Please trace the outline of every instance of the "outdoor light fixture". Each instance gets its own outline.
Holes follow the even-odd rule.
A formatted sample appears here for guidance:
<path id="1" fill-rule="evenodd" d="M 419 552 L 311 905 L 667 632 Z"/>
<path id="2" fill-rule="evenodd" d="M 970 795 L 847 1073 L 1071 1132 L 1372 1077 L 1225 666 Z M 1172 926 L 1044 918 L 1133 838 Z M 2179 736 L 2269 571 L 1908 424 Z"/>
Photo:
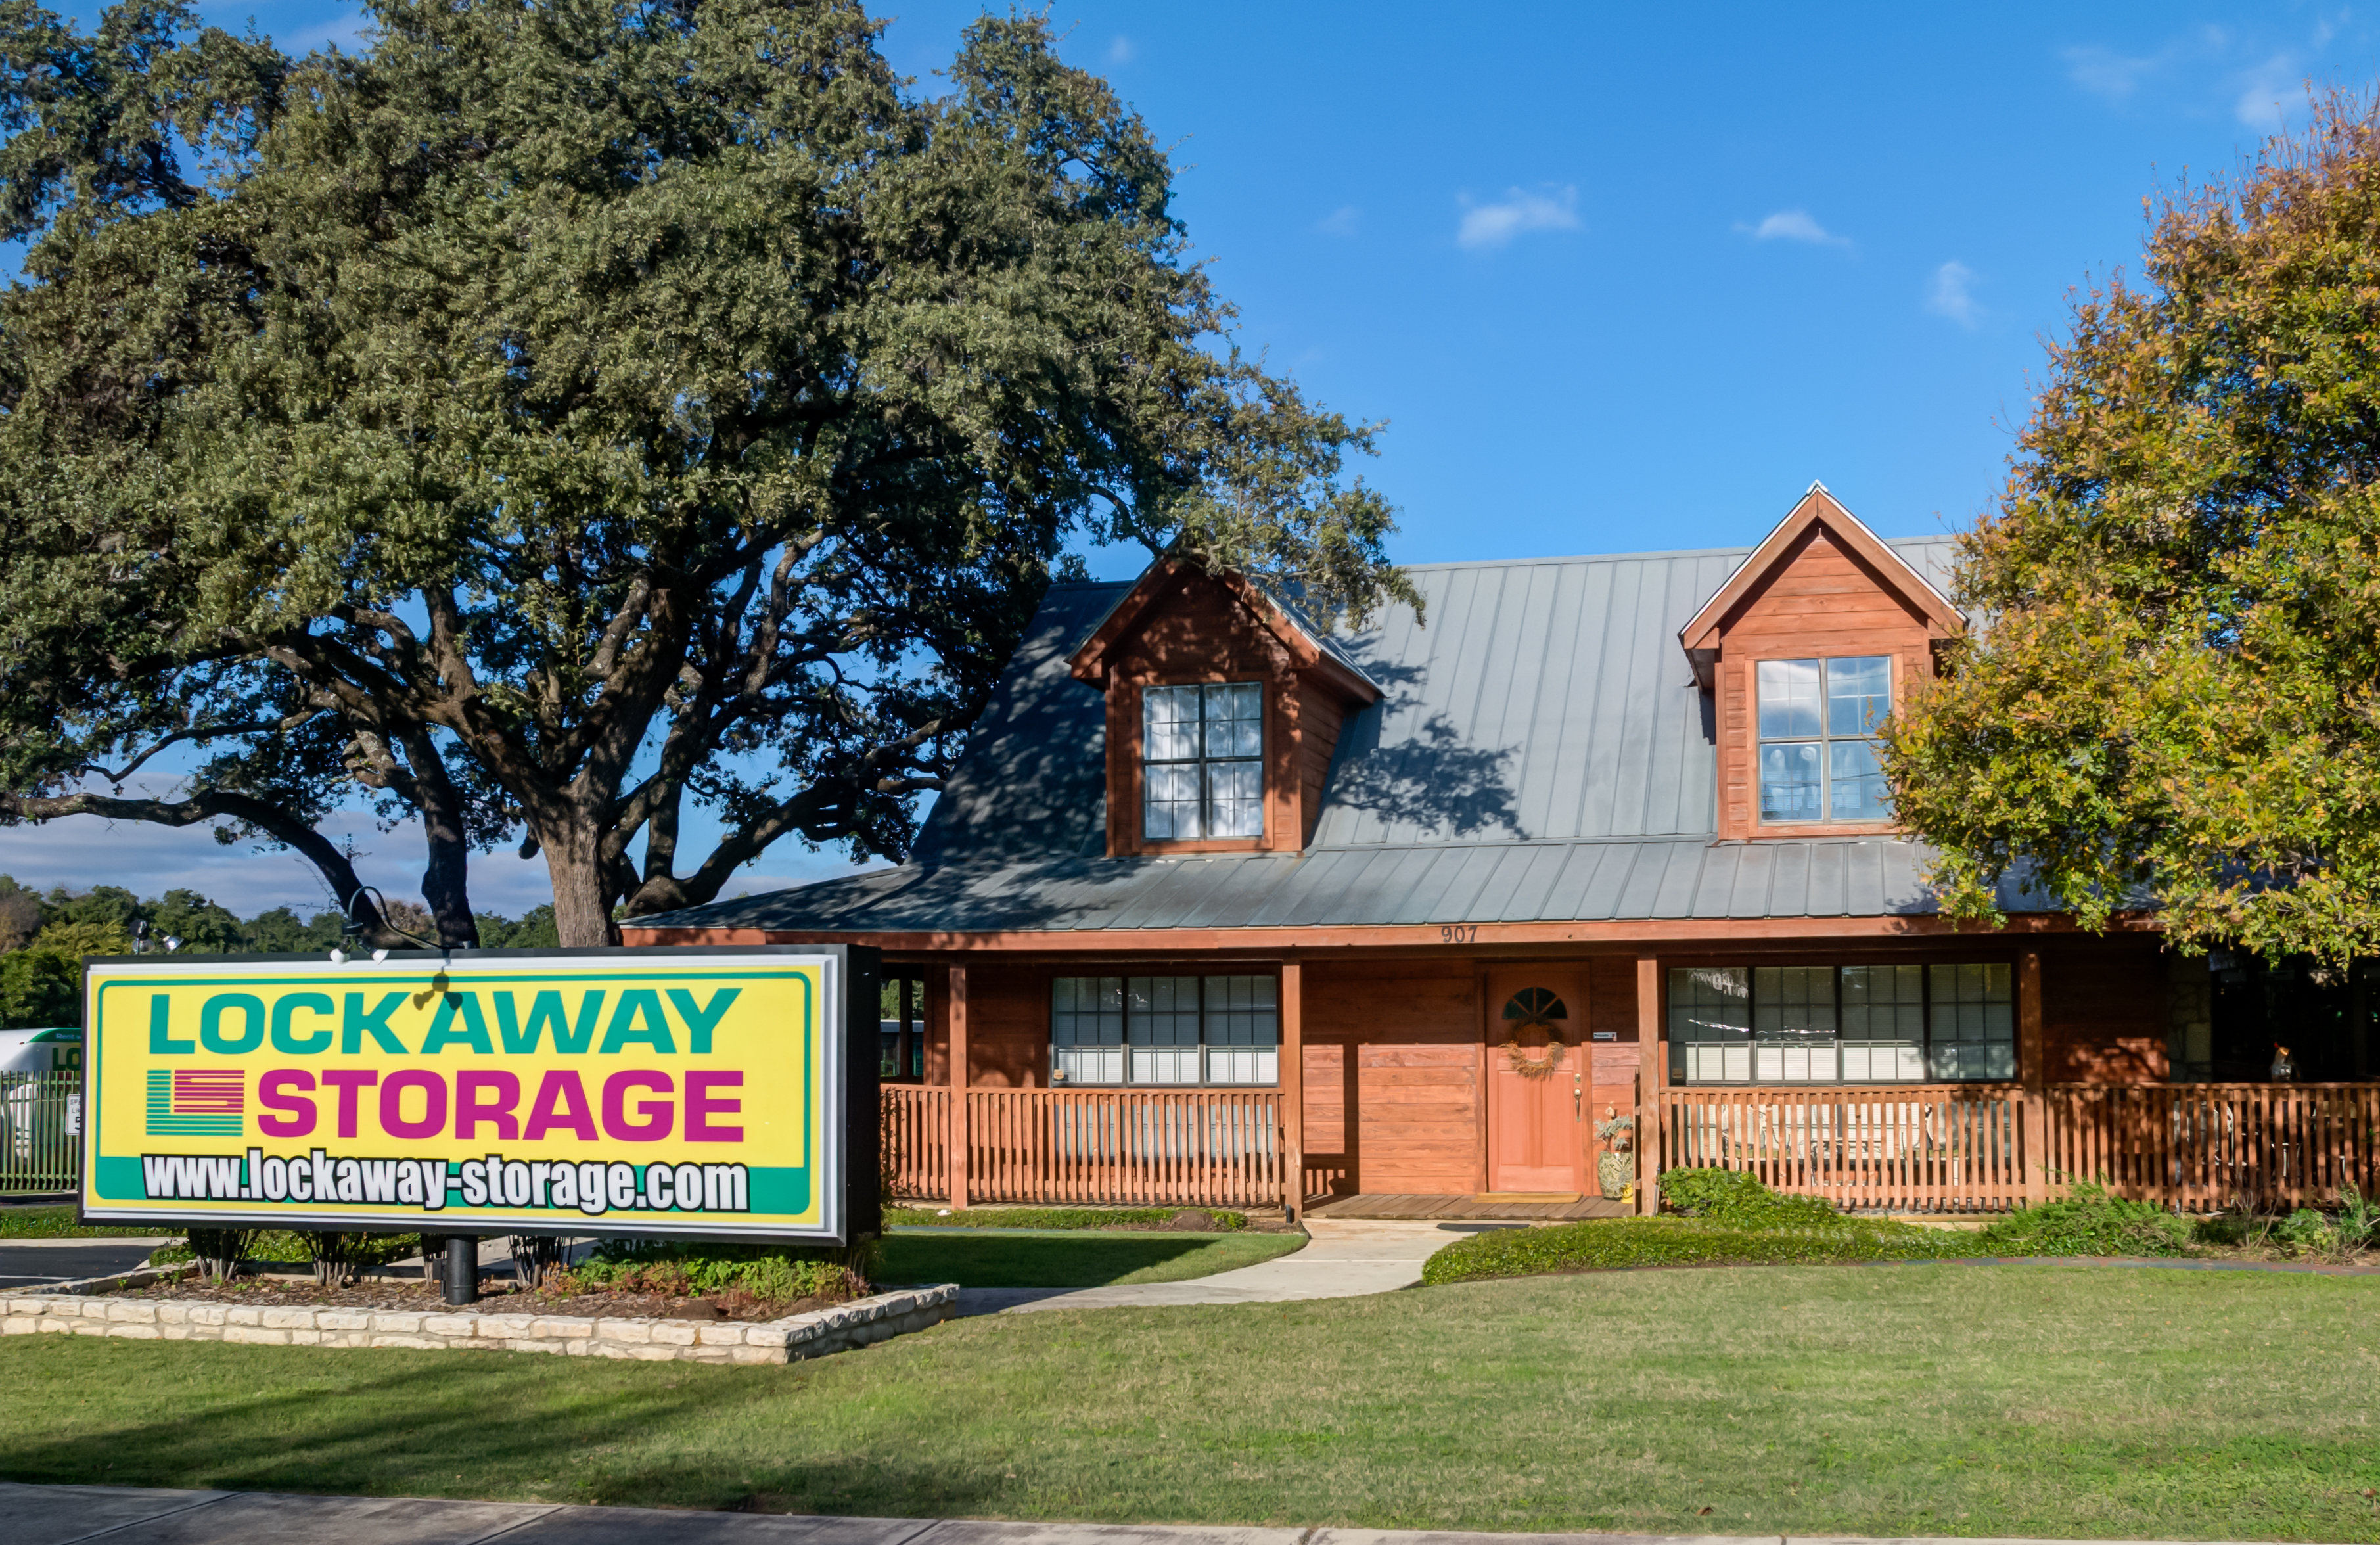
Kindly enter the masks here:
<path id="1" fill-rule="evenodd" d="M 164 938 L 163 943 L 165 951 L 170 954 L 177 951 L 184 942 L 180 936 L 169 934 Z"/>

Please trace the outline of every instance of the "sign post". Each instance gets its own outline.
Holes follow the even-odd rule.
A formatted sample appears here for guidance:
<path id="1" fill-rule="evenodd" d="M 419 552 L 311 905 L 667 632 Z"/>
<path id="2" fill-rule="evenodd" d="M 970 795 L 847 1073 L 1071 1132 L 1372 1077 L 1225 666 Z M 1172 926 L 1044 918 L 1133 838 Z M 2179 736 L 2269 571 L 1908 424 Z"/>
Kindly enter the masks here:
<path id="1" fill-rule="evenodd" d="M 878 956 L 871 948 L 836 945 L 567 951 L 407 952 L 371 961 L 315 956 L 120 957 L 93 960 L 87 974 L 81 1214 L 86 1221 L 443 1234 L 448 1299 L 476 1296 L 478 1235 L 594 1234 L 847 1245 L 877 1232 Z"/>

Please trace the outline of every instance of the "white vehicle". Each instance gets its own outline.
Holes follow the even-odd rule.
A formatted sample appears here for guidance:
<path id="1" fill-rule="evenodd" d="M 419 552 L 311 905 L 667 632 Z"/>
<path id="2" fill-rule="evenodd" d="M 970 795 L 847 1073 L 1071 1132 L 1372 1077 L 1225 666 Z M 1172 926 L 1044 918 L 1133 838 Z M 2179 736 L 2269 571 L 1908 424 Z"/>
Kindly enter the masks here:
<path id="1" fill-rule="evenodd" d="M 83 1031 L 75 1026 L 0 1030 L 0 1073 L 80 1073 L 82 1064 Z"/>

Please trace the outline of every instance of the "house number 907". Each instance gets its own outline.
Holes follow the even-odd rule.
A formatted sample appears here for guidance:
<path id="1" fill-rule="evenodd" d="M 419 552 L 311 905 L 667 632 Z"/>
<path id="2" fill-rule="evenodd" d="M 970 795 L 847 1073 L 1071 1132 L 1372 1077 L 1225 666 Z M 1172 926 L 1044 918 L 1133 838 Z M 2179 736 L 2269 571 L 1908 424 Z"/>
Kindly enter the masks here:
<path id="1" fill-rule="evenodd" d="M 1448 943 L 1475 943 L 1479 925 L 1446 925 L 1440 928 L 1441 942 Z"/>

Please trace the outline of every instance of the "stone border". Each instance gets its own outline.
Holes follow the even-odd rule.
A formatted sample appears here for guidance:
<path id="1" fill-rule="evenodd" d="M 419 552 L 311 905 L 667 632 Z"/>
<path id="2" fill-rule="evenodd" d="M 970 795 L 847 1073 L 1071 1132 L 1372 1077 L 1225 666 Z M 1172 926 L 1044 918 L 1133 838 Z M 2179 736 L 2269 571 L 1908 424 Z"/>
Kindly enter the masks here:
<path id="1" fill-rule="evenodd" d="M 140 1301 L 60 1293 L 11 1295 L 0 1299 L 0 1335 L 67 1333 L 144 1340 L 196 1340 L 261 1344 L 490 1350 L 728 1364 L 781 1364 L 853 1349 L 932 1326 L 954 1315 L 958 1290 L 954 1283 L 891 1292 L 764 1323 L 487 1313 L 462 1309 L 440 1312 L 248 1306 L 190 1301 Z"/>

